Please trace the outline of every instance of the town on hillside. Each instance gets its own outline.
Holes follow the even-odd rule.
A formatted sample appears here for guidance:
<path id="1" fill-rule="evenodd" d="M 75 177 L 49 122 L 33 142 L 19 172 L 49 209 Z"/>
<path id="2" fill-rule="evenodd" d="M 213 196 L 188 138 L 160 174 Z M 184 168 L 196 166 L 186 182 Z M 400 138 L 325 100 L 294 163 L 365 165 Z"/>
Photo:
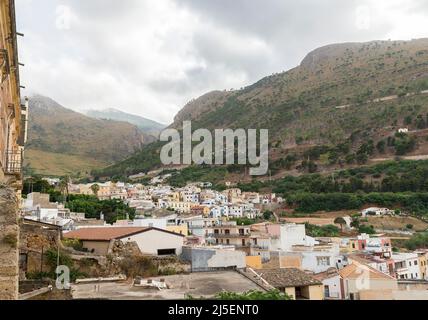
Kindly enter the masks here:
<path id="1" fill-rule="evenodd" d="M 119 294 L 127 298 L 150 299 L 155 294 L 158 299 L 183 299 L 187 297 L 212 298 L 225 291 L 240 293 L 256 290 L 268 292 L 276 289 L 291 299 L 328 300 L 427 299 L 428 274 L 427 269 L 428 249 L 408 249 L 394 245 L 398 239 L 409 238 L 412 233 L 409 229 L 389 231 L 390 236 L 384 231 L 358 225 L 369 217 L 377 219 L 404 218 L 405 214 L 391 208 L 368 207 L 351 215 L 325 218 L 285 216 L 281 213 L 286 206 L 286 200 L 272 193 L 244 192 L 235 187 L 221 191 L 213 190 L 210 182 L 193 183 L 181 188 L 175 188 L 161 182 L 162 177 L 156 177 L 148 184 L 114 182 L 77 184 L 70 181 L 62 188 L 63 180 L 52 178 L 41 179 L 52 188 L 50 193 L 30 192 L 22 200 L 21 216 L 23 220 L 20 245 L 20 273 L 23 279 L 37 280 L 40 286 L 56 265 L 55 261 L 43 261 L 43 252 L 51 252 L 55 256 L 58 249 L 75 274 L 70 289 L 70 299 L 114 299 Z M 58 202 L 51 202 L 53 190 L 61 190 L 67 195 Z M 113 214 L 109 205 L 115 207 Z"/>
<path id="2" fill-rule="evenodd" d="M 157 316 L 248 316 L 267 318 L 267 311 L 286 316 L 292 308 L 324 314 L 321 309 L 300 307 L 301 300 L 334 311 L 356 301 L 377 300 L 395 301 L 393 306 L 375 306 L 383 318 L 386 311 L 411 313 L 421 307 L 398 307 L 397 300 L 428 300 L 428 9 L 424 0 L 330 1 L 130 0 L 126 1 L 0 0 L 0 317 L 5 320 L 7 300 L 14 311 L 36 313 L 35 305 L 19 307 L 35 300 L 90 301 L 88 311 L 66 306 L 57 313 L 40 303 L 43 314 L 103 317 L 102 311 L 123 317 L 130 310 L 154 311 Z M 99 301 L 137 300 L 135 308 L 96 306 Z M 354 309 L 348 308 L 342 315 L 349 316 Z"/>

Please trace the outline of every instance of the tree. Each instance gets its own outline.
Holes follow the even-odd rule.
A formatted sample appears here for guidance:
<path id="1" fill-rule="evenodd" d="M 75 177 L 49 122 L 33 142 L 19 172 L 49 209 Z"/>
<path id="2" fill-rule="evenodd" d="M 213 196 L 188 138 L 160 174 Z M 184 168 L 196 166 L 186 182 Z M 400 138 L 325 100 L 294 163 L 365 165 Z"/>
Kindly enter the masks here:
<path id="1" fill-rule="evenodd" d="M 346 225 L 346 222 L 344 218 L 342 217 L 337 217 L 334 221 L 335 224 L 339 224 L 342 232 L 343 232 L 343 226 Z"/>
<path id="2" fill-rule="evenodd" d="M 64 199 L 66 203 L 69 195 L 69 188 L 70 178 L 69 176 L 65 176 L 60 179 L 59 187 L 60 191 L 63 196 L 63 200 Z"/>
<path id="3" fill-rule="evenodd" d="M 385 151 L 386 142 L 383 140 L 382 140 L 378 142 L 376 146 L 377 149 L 379 153 L 384 153 Z"/>
<path id="4" fill-rule="evenodd" d="M 273 214 L 273 212 L 271 211 L 265 211 L 263 214 L 263 218 L 266 220 L 270 220 L 272 218 Z"/>
<path id="5" fill-rule="evenodd" d="M 360 222 L 358 217 L 354 217 L 356 218 L 353 218 L 353 220 L 350 225 L 351 225 L 351 227 L 358 229 L 359 229 L 360 226 Z"/>
<path id="6" fill-rule="evenodd" d="M 100 189 L 100 186 L 98 184 L 94 184 L 91 186 L 91 190 L 96 197 L 98 197 L 98 193 Z"/>
<path id="7" fill-rule="evenodd" d="M 359 233 L 361 234 L 363 233 L 371 235 L 376 233 L 376 232 L 373 226 L 364 225 L 360 225 L 359 228 Z"/>

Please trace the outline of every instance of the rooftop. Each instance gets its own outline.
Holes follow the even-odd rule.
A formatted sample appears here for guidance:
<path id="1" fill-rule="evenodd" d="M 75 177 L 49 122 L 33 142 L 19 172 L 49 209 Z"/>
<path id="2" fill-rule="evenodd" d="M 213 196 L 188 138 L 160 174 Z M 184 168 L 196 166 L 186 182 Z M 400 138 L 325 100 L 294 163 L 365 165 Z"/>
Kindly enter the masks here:
<path id="1" fill-rule="evenodd" d="M 339 275 L 340 274 L 342 278 L 355 279 L 361 279 L 362 275 L 370 279 L 375 280 L 394 280 L 396 279 L 392 277 L 364 264 L 352 263 L 347 266 L 339 271 Z"/>
<path id="2" fill-rule="evenodd" d="M 296 268 L 279 268 L 275 269 L 265 269 L 255 270 L 259 275 L 271 285 L 277 288 L 296 287 L 315 285 L 321 285 L 321 282 L 312 276 Z"/>
<path id="3" fill-rule="evenodd" d="M 72 231 L 64 234 L 64 238 L 78 239 L 82 240 L 91 241 L 110 241 L 115 239 L 119 239 L 132 236 L 140 233 L 152 230 L 156 230 L 162 232 L 168 233 L 183 237 L 183 235 L 156 228 L 146 227 L 100 227 L 98 228 L 84 228 Z"/>

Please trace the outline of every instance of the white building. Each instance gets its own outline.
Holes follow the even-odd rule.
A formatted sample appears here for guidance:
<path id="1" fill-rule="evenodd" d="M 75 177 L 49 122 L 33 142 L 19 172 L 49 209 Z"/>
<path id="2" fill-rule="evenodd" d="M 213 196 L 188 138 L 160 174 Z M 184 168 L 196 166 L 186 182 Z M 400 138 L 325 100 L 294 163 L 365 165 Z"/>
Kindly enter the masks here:
<path id="1" fill-rule="evenodd" d="M 304 224 L 285 224 L 280 226 L 279 248 L 276 248 L 277 250 L 288 251 L 292 250 L 292 247 L 297 245 L 306 246 L 313 246 L 320 243 L 311 237 L 306 235 L 305 226 Z"/>
<path id="2" fill-rule="evenodd" d="M 181 255 L 184 241 L 183 235 L 155 228 L 137 227 L 98 227 L 96 228 L 85 228 L 72 231 L 64 234 L 65 238 L 81 240 L 84 248 L 95 254 L 102 255 L 107 255 L 111 249 L 111 246 L 114 240 L 119 240 L 124 243 L 135 242 L 143 254 L 158 255 Z"/>
<path id="3" fill-rule="evenodd" d="M 397 279 L 422 279 L 422 275 L 420 273 L 419 258 L 417 253 L 392 253 L 392 259 L 394 262 L 394 266 Z"/>
<path id="4" fill-rule="evenodd" d="M 231 217 L 243 217 L 243 208 L 242 206 L 238 206 L 234 205 L 235 206 L 229 206 L 228 210 L 228 214 L 227 215 Z"/>
<path id="5" fill-rule="evenodd" d="M 365 209 L 361 212 L 362 216 L 362 217 L 373 216 L 393 215 L 394 215 L 394 211 L 387 208 L 383 208 L 371 207 L 366 209 Z"/>

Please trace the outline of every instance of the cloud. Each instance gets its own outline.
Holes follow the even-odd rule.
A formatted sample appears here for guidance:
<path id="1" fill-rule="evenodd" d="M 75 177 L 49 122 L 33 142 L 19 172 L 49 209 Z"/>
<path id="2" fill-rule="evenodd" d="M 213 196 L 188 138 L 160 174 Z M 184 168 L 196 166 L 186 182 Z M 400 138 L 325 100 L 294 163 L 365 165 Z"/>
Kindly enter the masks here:
<path id="1" fill-rule="evenodd" d="M 378 39 L 407 39 L 427 36 L 426 23 L 428 16 L 426 1 L 384 0 L 380 1 L 364 0 L 329 0 L 321 2 L 317 0 L 292 1 L 278 0 L 259 1 L 237 0 L 161 0 L 157 1 L 141 0 L 16 0 L 17 8 L 18 29 L 26 35 L 20 42 L 20 60 L 27 65 L 21 71 L 22 82 L 30 91 L 48 95 L 67 107 L 79 110 L 94 108 L 99 109 L 113 107 L 163 122 L 169 123 L 186 102 L 211 90 L 237 88 L 250 84 L 269 74 L 297 66 L 308 52 L 320 46 L 335 42 L 366 41 Z"/>

